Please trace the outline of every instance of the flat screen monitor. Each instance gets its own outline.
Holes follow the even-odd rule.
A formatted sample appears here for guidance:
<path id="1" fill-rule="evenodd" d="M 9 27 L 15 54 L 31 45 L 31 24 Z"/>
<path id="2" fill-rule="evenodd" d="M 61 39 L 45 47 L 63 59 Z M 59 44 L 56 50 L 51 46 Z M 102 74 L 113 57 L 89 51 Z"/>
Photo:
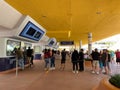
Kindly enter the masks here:
<path id="1" fill-rule="evenodd" d="M 51 47 L 54 43 L 54 41 L 52 39 L 49 44 Z"/>
<path id="2" fill-rule="evenodd" d="M 34 28 L 30 27 L 28 31 L 27 30 L 26 34 L 32 36 L 35 34 L 36 30 Z"/>
<path id="3" fill-rule="evenodd" d="M 48 46 L 54 46 L 56 43 L 56 39 L 54 38 L 50 38 L 48 41 Z"/>
<path id="4" fill-rule="evenodd" d="M 45 33 L 45 31 L 44 31 L 30 21 L 29 21 L 19 35 L 20 36 L 25 38 L 30 39 L 37 41 L 39 41 Z"/>
<path id="5" fill-rule="evenodd" d="M 61 40 L 60 45 L 74 45 L 74 41 L 62 41 Z"/>
<path id="6" fill-rule="evenodd" d="M 42 35 L 41 34 L 40 32 L 35 32 L 37 33 L 33 36 L 36 38 L 38 38 Z"/>

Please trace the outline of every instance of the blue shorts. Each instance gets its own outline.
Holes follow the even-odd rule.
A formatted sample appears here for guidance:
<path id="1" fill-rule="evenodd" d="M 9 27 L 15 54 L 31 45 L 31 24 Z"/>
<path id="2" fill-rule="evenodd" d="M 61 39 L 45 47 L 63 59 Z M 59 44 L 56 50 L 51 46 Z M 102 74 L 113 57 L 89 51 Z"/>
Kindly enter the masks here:
<path id="1" fill-rule="evenodd" d="M 102 61 L 99 61 L 99 64 L 100 68 L 103 68 L 103 64 Z"/>

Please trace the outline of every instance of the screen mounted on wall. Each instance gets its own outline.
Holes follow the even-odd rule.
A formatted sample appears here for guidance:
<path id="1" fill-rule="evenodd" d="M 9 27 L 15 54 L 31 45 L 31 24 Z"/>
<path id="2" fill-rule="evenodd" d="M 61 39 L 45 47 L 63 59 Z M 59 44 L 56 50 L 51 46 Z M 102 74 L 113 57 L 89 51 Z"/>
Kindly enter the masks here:
<path id="1" fill-rule="evenodd" d="M 37 41 L 39 41 L 45 33 L 45 31 L 44 31 L 37 26 L 31 22 L 29 21 L 26 25 L 22 31 L 19 35 L 20 36 L 25 38 L 30 39 Z"/>

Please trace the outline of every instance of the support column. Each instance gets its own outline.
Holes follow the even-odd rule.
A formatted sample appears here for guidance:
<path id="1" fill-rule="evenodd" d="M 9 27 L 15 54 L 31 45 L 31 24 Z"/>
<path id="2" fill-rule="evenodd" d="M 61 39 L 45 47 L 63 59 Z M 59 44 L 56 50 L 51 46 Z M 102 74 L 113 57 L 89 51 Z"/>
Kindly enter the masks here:
<path id="1" fill-rule="evenodd" d="M 82 40 L 80 40 L 79 45 L 79 51 L 82 47 Z"/>
<path id="2" fill-rule="evenodd" d="M 92 33 L 88 33 L 88 54 L 89 56 L 92 52 Z"/>

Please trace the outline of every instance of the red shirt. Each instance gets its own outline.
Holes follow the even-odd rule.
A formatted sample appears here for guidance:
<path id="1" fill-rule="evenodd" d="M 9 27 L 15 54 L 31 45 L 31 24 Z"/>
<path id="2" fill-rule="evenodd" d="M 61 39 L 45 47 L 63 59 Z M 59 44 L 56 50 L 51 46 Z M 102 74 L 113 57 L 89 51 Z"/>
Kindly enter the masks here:
<path id="1" fill-rule="evenodd" d="M 118 50 L 116 53 L 116 58 L 119 58 L 120 60 L 120 52 Z"/>

